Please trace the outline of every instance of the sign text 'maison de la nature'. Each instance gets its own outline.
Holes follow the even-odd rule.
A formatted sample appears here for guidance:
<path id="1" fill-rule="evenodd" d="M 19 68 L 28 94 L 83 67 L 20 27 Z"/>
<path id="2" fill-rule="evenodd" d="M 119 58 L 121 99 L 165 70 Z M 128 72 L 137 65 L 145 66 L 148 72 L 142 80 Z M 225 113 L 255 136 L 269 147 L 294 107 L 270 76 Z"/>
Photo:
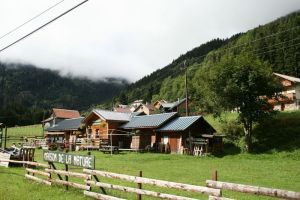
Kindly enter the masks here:
<path id="1" fill-rule="evenodd" d="M 83 167 L 84 168 L 94 169 L 95 163 L 95 158 L 94 156 L 86 155 L 77 155 L 59 152 L 51 151 L 44 151 L 43 154 L 44 161 L 52 162 L 70 165 Z"/>

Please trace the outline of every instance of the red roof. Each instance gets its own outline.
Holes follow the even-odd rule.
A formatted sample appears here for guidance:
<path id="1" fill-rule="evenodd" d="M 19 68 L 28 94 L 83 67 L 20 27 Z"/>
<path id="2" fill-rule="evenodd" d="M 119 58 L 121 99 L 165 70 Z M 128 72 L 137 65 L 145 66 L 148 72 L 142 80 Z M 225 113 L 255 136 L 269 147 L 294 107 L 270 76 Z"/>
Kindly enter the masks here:
<path id="1" fill-rule="evenodd" d="M 80 117 L 80 115 L 79 111 L 75 110 L 60 109 L 54 108 L 53 109 L 53 115 L 57 118 L 62 118 L 67 119 L 76 118 Z"/>

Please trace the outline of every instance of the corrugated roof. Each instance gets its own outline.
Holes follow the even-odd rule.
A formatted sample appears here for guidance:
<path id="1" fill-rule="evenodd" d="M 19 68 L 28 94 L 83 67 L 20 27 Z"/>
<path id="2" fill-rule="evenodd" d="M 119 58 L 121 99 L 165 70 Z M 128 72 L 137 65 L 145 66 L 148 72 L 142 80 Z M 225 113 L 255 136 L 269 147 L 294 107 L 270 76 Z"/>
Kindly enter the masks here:
<path id="1" fill-rule="evenodd" d="M 300 79 L 295 77 L 290 76 L 277 73 L 272 73 L 275 75 L 282 78 L 289 80 L 293 82 L 297 82 L 300 83 Z"/>
<path id="2" fill-rule="evenodd" d="M 54 132 L 64 131 L 73 130 L 78 130 L 80 128 L 82 120 L 85 119 L 82 117 L 78 117 L 80 118 L 68 119 L 64 120 L 60 122 L 56 125 L 52 127 L 50 127 L 45 131 Z"/>
<path id="3" fill-rule="evenodd" d="M 161 103 L 161 106 L 165 108 L 169 108 L 173 106 L 175 104 L 173 103 Z"/>
<path id="4" fill-rule="evenodd" d="M 177 112 L 173 112 L 171 113 L 156 114 L 150 115 L 136 116 L 132 117 L 131 121 L 130 121 L 126 124 L 121 127 L 125 129 L 146 128 L 157 128 L 159 127 L 175 116 L 176 116 Z"/>
<path id="5" fill-rule="evenodd" d="M 185 97 L 184 99 L 181 99 L 181 100 L 170 103 L 161 103 L 161 104 L 163 108 L 167 108 L 167 109 L 171 110 L 179 105 L 185 101 Z"/>
<path id="6" fill-rule="evenodd" d="M 183 131 L 190 127 L 193 124 L 203 116 L 188 116 L 186 117 L 179 117 L 169 122 L 165 125 L 159 129 L 157 130 L 160 131 Z"/>
<path id="7" fill-rule="evenodd" d="M 171 110 L 176 107 L 183 103 L 184 101 L 185 103 L 186 98 L 180 100 L 172 103 L 174 103 L 174 105 L 169 108 Z"/>
<path id="8" fill-rule="evenodd" d="M 130 121 L 131 115 L 133 113 L 127 113 L 111 111 L 106 110 L 94 109 L 93 112 L 99 116 L 100 117 L 101 117 L 106 120 L 117 121 L 126 121 L 124 122 Z"/>
<path id="9" fill-rule="evenodd" d="M 63 109 L 53 108 L 53 114 L 58 118 L 62 118 L 69 119 L 76 118 L 80 117 L 80 115 L 79 111 L 75 110 L 71 110 Z"/>

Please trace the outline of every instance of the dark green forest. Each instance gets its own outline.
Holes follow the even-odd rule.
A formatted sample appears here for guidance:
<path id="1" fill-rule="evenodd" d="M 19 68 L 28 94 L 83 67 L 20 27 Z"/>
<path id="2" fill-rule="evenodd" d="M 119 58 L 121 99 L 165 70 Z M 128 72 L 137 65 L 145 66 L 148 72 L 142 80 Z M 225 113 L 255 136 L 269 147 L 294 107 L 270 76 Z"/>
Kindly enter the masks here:
<path id="1" fill-rule="evenodd" d="M 108 100 L 121 91 L 128 84 L 126 80 L 120 79 L 108 78 L 105 80 L 95 82 L 84 78 L 75 78 L 63 77 L 59 75 L 59 72 L 46 69 L 37 68 L 31 65 L 17 64 L 0 63 L 0 122 L 9 126 L 33 124 L 39 123 L 44 117 L 48 117 L 50 109 L 54 107 L 59 108 L 85 110 L 89 108 L 94 104 Z"/>
<path id="2" fill-rule="evenodd" d="M 192 101 L 194 112 L 197 112 L 201 106 L 201 95 L 199 94 L 202 90 L 201 77 L 206 75 L 202 68 L 208 65 L 212 66 L 217 65 L 224 56 L 237 56 L 243 53 L 251 54 L 261 60 L 271 65 L 273 72 L 276 72 L 293 76 L 300 77 L 300 12 L 297 11 L 265 25 L 260 26 L 244 33 L 239 33 L 227 39 L 217 39 L 207 42 L 179 57 L 170 64 L 163 68 L 158 70 L 136 82 L 132 84 L 125 90 L 123 90 L 119 96 L 115 97 L 115 102 L 127 103 L 139 98 L 149 102 L 153 102 L 159 99 L 163 99 L 171 101 L 184 97 L 184 77 L 183 62 L 185 59 L 188 66 L 188 86 L 190 93 L 189 97 Z"/>

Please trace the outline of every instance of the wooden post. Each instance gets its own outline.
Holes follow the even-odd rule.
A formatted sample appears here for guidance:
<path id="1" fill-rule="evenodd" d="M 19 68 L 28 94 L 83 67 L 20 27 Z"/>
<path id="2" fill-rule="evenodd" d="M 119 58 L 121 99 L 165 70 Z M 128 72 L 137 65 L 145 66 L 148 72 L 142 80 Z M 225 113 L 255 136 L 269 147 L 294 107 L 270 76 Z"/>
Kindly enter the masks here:
<path id="1" fill-rule="evenodd" d="M 111 151 L 111 155 L 113 154 L 113 150 L 112 143 L 113 145 L 112 140 L 113 139 L 112 135 L 114 131 L 112 130 L 111 134 L 110 135 L 110 141 Z"/>
<path id="2" fill-rule="evenodd" d="M 217 174 L 217 170 L 214 169 L 212 172 L 212 179 L 213 181 L 217 181 L 218 179 Z"/>
<path id="3" fill-rule="evenodd" d="M 65 164 L 65 171 L 68 171 L 68 166 L 69 165 Z M 68 175 L 65 175 L 65 179 L 68 183 Z M 66 190 L 68 190 L 68 185 L 66 185 Z"/>
<path id="4" fill-rule="evenodd" d="M 137 200 L 141 200 L 142 199 L 142 195 L 141 194 L 137 194 Z M 138 189 L 142 189 L 142 183 L 138 183 L 137 186 Z M 142 177 L 142 171 L 139 171 L 139 172 L 138 176 L 141 177 Z"/>
<path id="5" fill-rule="evenodd" d="M 4 139 L 4 149 L 6 149 L 6 145 L 7 135 L 7 126 L 5 126 Z"/>
<path id="6" fill-rule="evenodd" d="M 102 187 L 100 187 L 101 190 L 103 194 L 107 194 L 104 188 Z M 96 175 L 93 175 L 93 176 L 97 182 L 101 182 L 100 181 Z"/>
<path id="7" fill-rule="evenodd" d="M 50 166 L 55 170 L 56 170 L 56 168 L 53 162 L 49 162 Z M 57 174 L 57 176 L 58 176 L 60 180 L 64 180 L 63 179 L 60 174 Z"/>

